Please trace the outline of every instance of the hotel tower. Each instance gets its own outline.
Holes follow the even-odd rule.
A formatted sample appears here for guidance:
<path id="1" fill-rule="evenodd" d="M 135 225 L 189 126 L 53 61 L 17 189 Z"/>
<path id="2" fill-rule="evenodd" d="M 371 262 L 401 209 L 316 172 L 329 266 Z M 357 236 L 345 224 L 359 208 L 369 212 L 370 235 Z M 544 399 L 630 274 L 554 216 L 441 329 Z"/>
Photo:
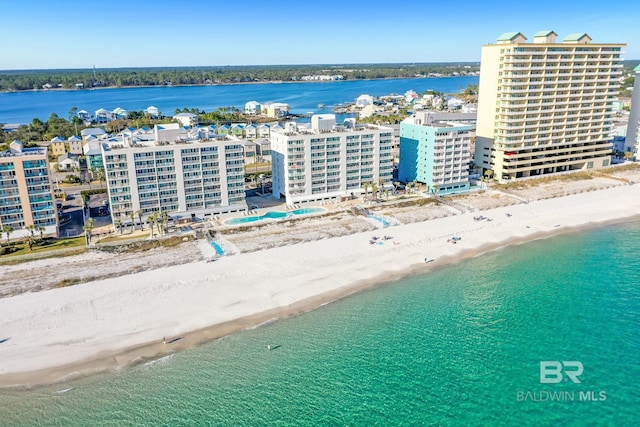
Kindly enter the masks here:
<path id="1" fill-rule="evenodd" d="M 535 33 L 532 43 L 526 43 L 527 38 L 518 32 L 502 34 L 495 44 L 484 45 L 482 49 L 475 156 L 475 164 L 498 180 L 513 179 L 576 170 L 584 170 L 609 166 L 611 157 L 610 131 L 613 125 L 613 102 L 617 95 L 623 66 L 621 56 L 623 44 L 594 43 L 586 33 L 569 34 L 560 42 L 556 41 L 557 34 L 551 30 Z"/>

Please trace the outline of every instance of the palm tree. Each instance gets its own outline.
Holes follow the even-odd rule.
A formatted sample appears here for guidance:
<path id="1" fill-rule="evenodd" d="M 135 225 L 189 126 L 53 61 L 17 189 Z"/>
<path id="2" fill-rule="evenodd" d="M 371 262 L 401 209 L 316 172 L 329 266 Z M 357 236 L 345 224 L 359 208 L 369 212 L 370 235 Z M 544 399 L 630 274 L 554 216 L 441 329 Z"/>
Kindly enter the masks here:
<path id="1" fill-rule="evenodd" d="M 138 217 L 141 229 L 142 232 L 144 229 L 142 219 L 142 214 L 141 210 L 137 210 L 135 213 L 137 216 Z"/>
<path id="2" fill-rule="evenodd" d="M 36 230 L 39 232 L 40 236 L 40 239 L 42 242 L 43 238 L 43 234 L 45 230 L 45 228 L 41 226 L 36 226 Z"/>
<path id="3" fill-rule="evenodd" d="M 365 182 L 364 184 L 363 182 L 363 186 L 365 193 L 365 200 L 367 197 L 368 193 L 368 189 L 371 184 L 369 182 Z"/>
<path id="4" fill-rule="evenodd" d="M 85 232 L 86 244 L 89 245 L 91 241 L 93 225 L 94 220 L 92 219 L 94 218 L 89 218 L 86 222 L 84 227 L 82 228 Z"/>
<path id="5" fill-rule="evenodd" d="M 2 232 L 6 234 L 7 241 L 7 245 L 11 244 L 10 243 L 10 236 L 14 229 L 11 225 L 3 225 L 2 230 Z"/>
<path id="6" fill-rule="evenodd" d="M 160 222 L 162 225 L 163 234 L 166 234 L 167 232 L 167 225 L 169 217 L 167 212 L 165 211 L 164 211 L 160 213 Z"/>
<path id="7" fill-rule="evenodd" d="M 123 232 L 123 228 L 121 218 L 120 220 L 119 218 L 115 220 L 115 223 L 116 231 L 119 231 L 121 235 Z"/>
<path id="8" fill-rule="evenodd" d="M 158 214 L 154 212 L 155 213 L 151 214 L 147 217 L 147 221 L 149 222 L 151 234 L 151 238 L 155 237 L 154 236 L 154 226 L 156 222 L 158 215 Z"/>
<path id="9" fill-rule="evenodd" d="M 135 213 L 136 212 L 133 211 L 129 212 L 129 215 L 131 223 L 131 233 L 133 233 L 135 226 L 134 221 Z"/>

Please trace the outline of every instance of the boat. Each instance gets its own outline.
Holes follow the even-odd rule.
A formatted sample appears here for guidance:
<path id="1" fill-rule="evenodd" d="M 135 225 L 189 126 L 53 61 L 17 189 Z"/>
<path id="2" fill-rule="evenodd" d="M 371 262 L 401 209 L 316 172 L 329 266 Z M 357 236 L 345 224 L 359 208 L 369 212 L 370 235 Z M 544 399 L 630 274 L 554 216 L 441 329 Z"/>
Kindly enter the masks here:
<path id="1" fill-rule="evenodd" d="M 318 110 L 319 108 L 320 110 L 325 108 L 325 104 L 321 103 L 320 102 L 317 106 Z"/>

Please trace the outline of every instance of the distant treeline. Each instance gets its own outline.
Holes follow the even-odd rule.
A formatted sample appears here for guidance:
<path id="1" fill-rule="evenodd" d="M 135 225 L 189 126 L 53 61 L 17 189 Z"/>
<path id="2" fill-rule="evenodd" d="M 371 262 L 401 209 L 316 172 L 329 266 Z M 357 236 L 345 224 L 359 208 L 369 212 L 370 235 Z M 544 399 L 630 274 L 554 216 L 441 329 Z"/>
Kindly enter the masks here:
<path id="1" fill-rule="evenodd" d="M 479 63 L 455 63 L 327 65 L 238 66 L 208 67 L 168 67 L 146 68 L 89 69 L 47 70 L 16 70 L 0 71 L 0 91 L 40 90 L 47 84 L 52 88 L 75 89 L 79 84 L 85 88 L 98 87 L 113 87 L 223 84 L 280 81 L 297 81 L 308 75 L 342 75 L 345 80 L 379 79 L 386 78 L 408 78 L 417 76 L 425 76 L 435 73 L 447 76 L 458 74 L 463 75 L 479 71 Z"/>

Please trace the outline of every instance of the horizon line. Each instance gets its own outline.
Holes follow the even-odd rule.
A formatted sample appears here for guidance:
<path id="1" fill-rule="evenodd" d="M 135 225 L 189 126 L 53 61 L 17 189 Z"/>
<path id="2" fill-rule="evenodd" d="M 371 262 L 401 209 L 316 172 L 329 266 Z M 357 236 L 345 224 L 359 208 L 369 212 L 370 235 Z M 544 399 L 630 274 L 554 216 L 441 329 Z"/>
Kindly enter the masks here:
<path id="1" fill-rule="evenodd" d="M 374 62 L 352 63 L 315 63 L 293 64 L 246 64 L 242 65 L 238 64 L 216 65 L 164 65 L 140 66 L 96 67 L 92 65 L 85 68 L 72 67 L 68 68 L 0 68 L 0 72 L 19 71 L 56 71 L 60 70 L 64 71 L 85 70 L 93 71 L 94 69 L 99 70 L 138 69 L 194 68 L 220 68 L 243 67 L 310 67 L 329 66 L 334 67 L 376 65 L 397 65 L 408 66 L 425 65 L 468 64 L 476 64 L 480 65 L 480 61 L 436 61 L 434 62 Z"/>

